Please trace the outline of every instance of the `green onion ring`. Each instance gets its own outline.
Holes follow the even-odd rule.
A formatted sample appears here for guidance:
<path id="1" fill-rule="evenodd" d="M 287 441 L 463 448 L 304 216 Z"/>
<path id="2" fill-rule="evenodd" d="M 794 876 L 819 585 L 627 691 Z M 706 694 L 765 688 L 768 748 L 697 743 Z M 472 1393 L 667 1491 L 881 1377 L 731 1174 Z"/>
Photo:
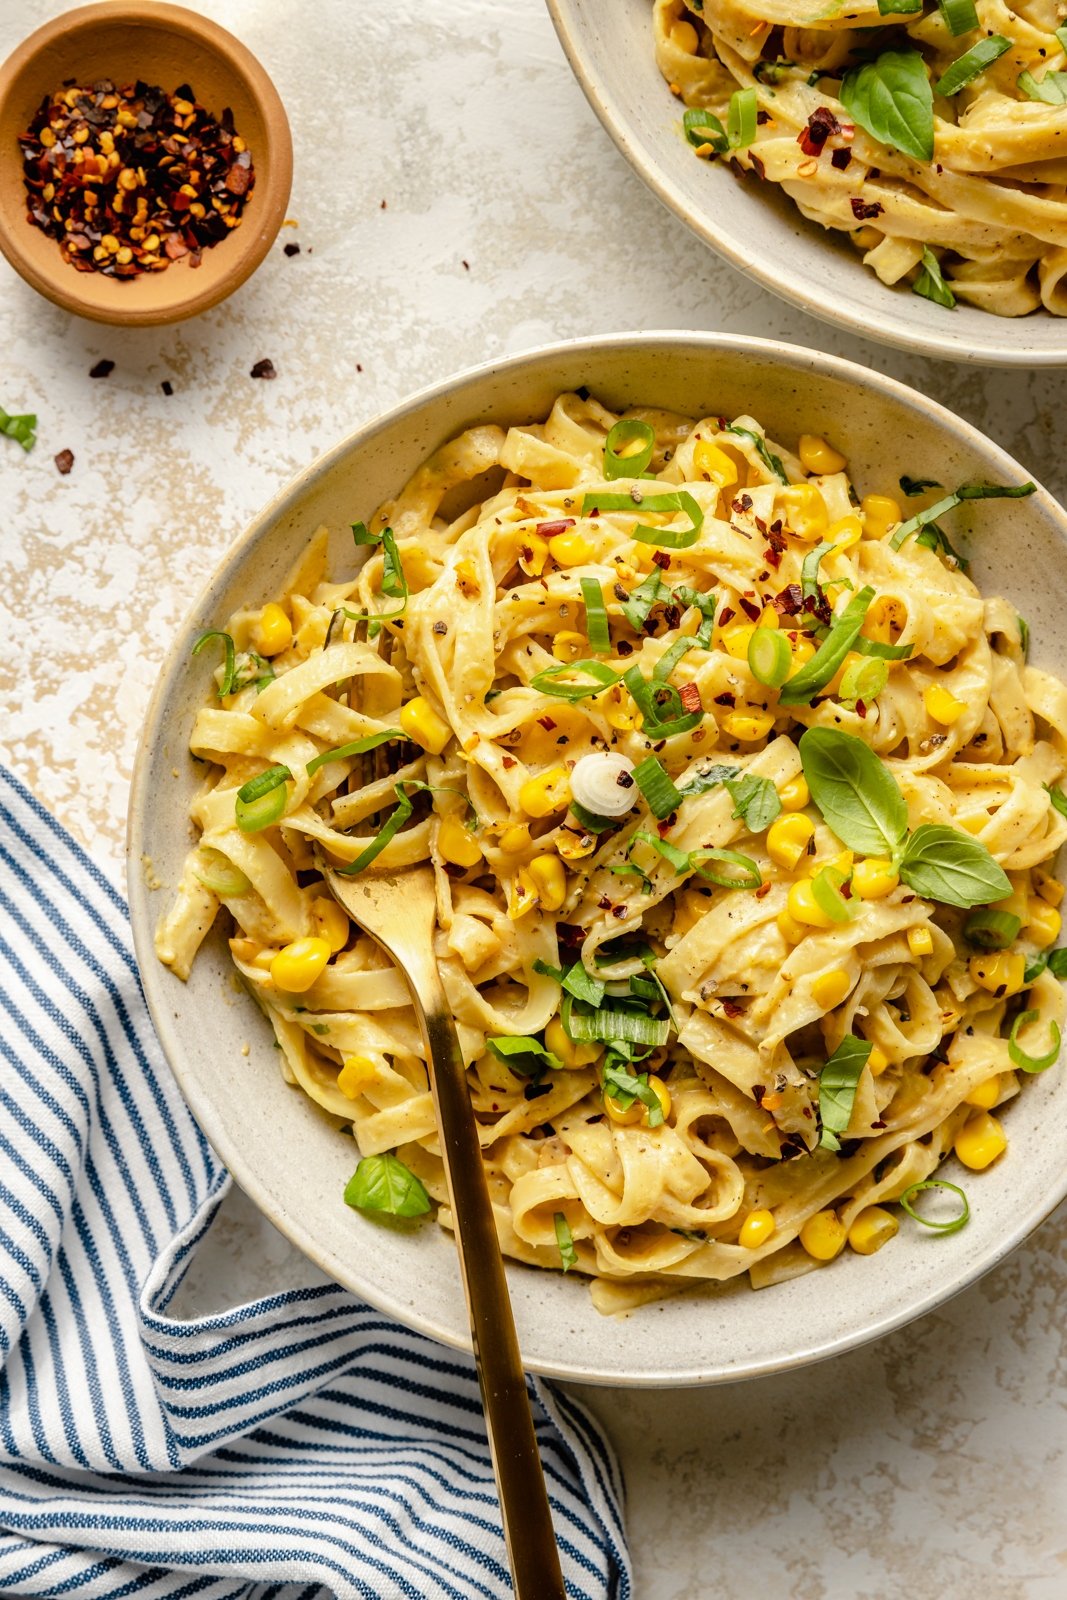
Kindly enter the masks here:
<path id="1" fill-rule="evenodd" d="M 906 1189 L 899 1198 L 899 1203 L 909 1216 L 924 1226 L 942 1234 L 948 1234 L 956 1232 L 963 1228 L 970 1218 L 969 1202 L 963 1190 L 945 1179 L 929 1179 L 915 1182 Z M 946 1222 L 939 1222 L 926 1218 L 918 1213 L 911 1204 L 911 1198 L 920 1192 L 929 1189 L 946 1189 L 957 1195 L 962 1203 L 962 1210 L 957 1217 Z"/>
<path id="2" fill-rule="evenodd" d="M 1059 1055 L 1061 1042 L 1061 1030 L 1054 1020 L 1050 1021 L 1049 1026 L 1052 1043 L 1051 1047 L 1045 1055 L 1038 1057 L 1029 1055 L 1017 1042 L 1017 1036 L 1020 1029 L 1028 1023 L 1037 1020 L 1040 1014 L 1038 1010 L 1033 1009 L 1020 1013 L 1014 1020 L 1009 1037 L 1009 1055 L 1014 1065 L 1024 1072 L 1035 1074 L 1046 1070 L 1056 1063 Z"/>

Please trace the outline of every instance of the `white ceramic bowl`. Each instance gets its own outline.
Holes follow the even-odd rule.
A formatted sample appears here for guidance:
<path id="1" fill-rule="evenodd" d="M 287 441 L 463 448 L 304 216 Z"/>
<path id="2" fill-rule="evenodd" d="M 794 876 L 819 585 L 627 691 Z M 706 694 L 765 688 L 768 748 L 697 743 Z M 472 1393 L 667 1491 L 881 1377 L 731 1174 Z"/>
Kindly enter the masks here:
<path id="1" fill-rule="evenodd" d="M 231 988 L 226 947 L 218 935 L 205 947 L 186 986 L 155 961 L 151 939 L 189 844 L 188 804 L 200 780 L 186 749 L 193 717 L 204 692 L 204 672 L 190 670 L 190 646 L 202 629 L 221 626 L 237 605 L 263 601 L 320 522 L 342 531 L 396 491 L 431 450 L 469 424 L 541 419 L 558 392 L 585 384 L 613 408 L 638 401 L 703 415 L 753 413 L 773 436 L 793 446 L 800 430 L 826 435 L 844 451 L 862 491 L 890 492 L 900 471 L 953 484 L 975 478 L 1018 483 L 1021 467 L 966 423 L 896 382 L 847 362 L 796 347 L 718 335 L 648 332 L 553 346 L 480 368 L 424 391 L 339 444 L 286 488 L 233 546 L 173 644 L 148 714 L 132 793 L 129 838 L 131 912 L 143 982 L 163 1047 L 197 1119 L 227 1166 L 272 1222 L 329 1274 L 386 1312 L 452 1345 L 468 1345 L 466 1316 L 452 1240 L 434 1224 L 404 1230 L 377 1224 L 342 1204 L 342 1190 L 358 1158 L 354 1142 L 281 1077 L 270 1031 L 252 1001 Z M 974 1219 L 962 1233 L 940 1239 L 905 1221 L 898 1239 L 871 1259 L 846 1254 L 830 1267 L 756 1294 L 743 1283 L 656 1303 L 621 1321 L 595 1313 L 582 1280 L 512 1264 L 509 1275 L 524 1357 L 531 1370 L 578 1380 L 631 1385 L 706 1383 L 780 1370 L 853 1347 L 927 1311 L 975 1280 L 1032 1230 L 1067 1191 L 1067 1075 L 1057 1068 L 1030 1082 L 1007 1112 L 1010 1149 L 990 1173 L 967 1177 Z M 1031 622 L 1036 662 L 1067 672 L 1062 619 L 1067 609 L 1067 514 L 1042 490 L 1029 499 L 980 503 L 972 511 L 974 575 L 985 592 L 1009 595 Z M 951 536 L 966 532 L 966 511 L 959 512 Z"/>
<path id="2" fill-rule="evenodd" d="M 845 239 L 808 221 L 774 184 L 739 179 L 723 163 L 698 160 L 681 134 L 681 103 L 670 93 L 654 59 L 651 0 L 547 0 L 561 43 L 590 104 L 628 162 L 656 195 L 708 244 L 741 271 L 802 310 L 862 336 L 923 354 L 959 361 L 1022 367 L 1067 365 L 1067 320 L 1042 311 L 1023 318 L 1005 320 L 961 303 L 950 311 L 913 294 L 907 287 L 885 287 Z"/>

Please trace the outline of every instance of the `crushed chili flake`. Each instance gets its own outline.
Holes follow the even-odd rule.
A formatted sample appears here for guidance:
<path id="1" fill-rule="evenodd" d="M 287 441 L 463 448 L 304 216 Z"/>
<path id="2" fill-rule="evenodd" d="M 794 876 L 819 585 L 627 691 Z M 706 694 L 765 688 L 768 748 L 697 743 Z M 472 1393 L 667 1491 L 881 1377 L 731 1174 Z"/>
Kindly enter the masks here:
<path id="1" fill-rule="evenodd" d="M 565 531 L 575 525 L 575 519 L 569 518 L 543 522 L 536 524 L 536 533 L 543 538 L 550 538 Z"/>
<path id="2" fill-rule="evenodd" d="M 730 707 L 734 707 L 736 703 L 736 696 L 731 692 L 727 691 L 714 697 L 716 704 Z"/>
<path id="3" fill-rule="evenodd" d="M 799 583 L 791 583 L 777 595 L 773 597 L 772 602 L 773 606 L 780 615 L 795 615 L 799 613 L 803 605 L 803 593 Z"/>
<path id="4" fill-rule="evenodd" d="M 448 628 L 446 622 L 442 620 L 436 620 L 432 625 L 432 631 L 434 635 L 441 636 L 447 635 Z"/>
<path id="5" fill-rule="evenodd" d="M 271 359 L 265 358 L 255 362 L 250 371 L 250 376 L 255 379 L 274 380 L 278 375 Z"/>
<path id="6" fill-rule="evenodd" d="M 621 658 L 629 657 L 633 652 L 633 647 L 628 641 L 622 640 L 616 644 L 616 652 Z"/>
<path id="7" fill-rule="evenodd" d="M 679 700 L 685 712 L 691 713 L 703 710 L 699 686 L 694 682 L 688 682 L 679 687 Z"/>
<path id="8" fill-rule="evenodd" d="M 502 758 L 502 765 L 505 769 L 509 769 L 513 767 L 517 764 L 515 758 L 505 754 Z"/>
<path id="9" fill-rule="evenodd" d="M 862 699 L 858 699 L 855 704 L 855 708 L 857 713 L 861 719 L 866 719 L 868 709 Z"/>
<path id="10" fill-rule="evenodd" d="M 90 86 L 69 84 L 44 97 L 26 132 L 20 135 L 28 221 L 58 241 L 62 256 L 78 270 L 123 279 L 166 269 L 172 261 L 187 258 L 191 267 L 199 267 L 203 249 L 217 244 L 240 224 L 242 212 L 256 181 L 251 153 L 236 132 L 229 107 L 218 120 L 199 104 L 187 83 L 170 93 L 139 80 L 119 86 L 103 78 Z"/>
<path id="11" fill-rule="evenodd" d="M 741 596 L 739 600 L 740 606 L 750 621 L 757 622 L 761 614 L 761 608 L 751 601 Z"/>
<path id="12" fill-rule="evenodd" d="M 670 567 L 671 559 L 669 552 L 656 549 L 652 555 L 652 563 L 657 567 L 665 570 Z"/>
<path id="13" fill-rule="evenodd" d="M 884 209 L 880 202 L 866 202 L 858 197 L 851 197 L 850 204 L 854 217 L 858 220 L 868 220 L 881 215 Z"/>
<path id="14" fill-rule="evenodd" d="M 301 246 L 295 242 L 289 242 L 284 247 L 284 254 L 288 257 L 293 257 L 301 253 Z"/>
<path id="15" fill-rule="evenodd" d="M 841 125 L 831 110 L 825 106 L 819 106 L 809 117 L 805 127 L 798 136 L 797 141 L 806 156 L 819 156 L 828 138 L 841 132 Z"/>
<path id="16" fill-rule="evenodd" d="M 851 162 L 852 158 L 852 154 L 850 150 L 846 148 L 840 148 L 834 150 L 831 155 L 831 163 L 834 168 L 842 171 L 847 169 Z"/>
<path id="17" fill-rule="evenodd" d="M 101 359 L 89 370 L 89 377 L 92 379 L 103 379 L 108 377 L 115 368 L 115 362 L 108 359 Z"/>
<path id="18" fill-rule="evenodd" d="M 57 470 L 61 475 L 65 475 L 69 474 L 73 466 L 75 460 L 74 453 L 68 448 L 62 450 L 54 456 L 54 460 Z"/>
<path id="19" fill-rule="evenodd" d="M 728 606 L 720 612 L 718 620 L 720 627 L 725 627 L 727 623 L 733 619 L 736 614 L 734 610 Z"/>
<path id="20" fill-rule="evenodd" d="M 723 1012 L 729 1018 L 735 1018 L 744 1014 L 744 1008 L 729 998 L 722 998 L 721 1003 Z"/>
<path id="21" fill-rule="evenodd" d="M 747 493 L 743 493 L 731 502 L 731 510 L 737 514 L 742 514 L 750 510 L 753 504 L 753 500 Z"/>
<path id="22" fill-rule="evenodd" d="M 761 181 L 765 181 L 765 166 L 762 160 L 755 152 L 750 150 L 749 157 L 752 167 Z"/>
<path id="23" fill-rule="evenodd" d="M 551 716 L 546 714 L 537 719 L 539 725 L 547 731 L 552 731 L 557 727 L 557 723 Z"/>

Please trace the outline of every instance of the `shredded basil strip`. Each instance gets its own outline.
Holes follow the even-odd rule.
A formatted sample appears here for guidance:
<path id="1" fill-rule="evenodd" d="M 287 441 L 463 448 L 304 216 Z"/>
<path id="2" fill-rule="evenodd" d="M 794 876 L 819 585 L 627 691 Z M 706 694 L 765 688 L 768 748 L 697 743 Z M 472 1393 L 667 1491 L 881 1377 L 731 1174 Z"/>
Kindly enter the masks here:
<path id="1" fill-rule="evenodd" d="M 591 812 L 577 802 L 572 800 L 570 804 L 570 811 L 585 832 L 598 834 L 620 826 L 622 819 L 617 817 L 605 817 Z"/>
<path id="2" fill-rule="evenodd" d="M 741 769 L 734 765 L 713 764 L 698 769 L 696 773 L 678 792 L 685 798 L 696 796 L 722 784 L 728 779 L 737 777 Z"/>
<path id="3" fill-rule="evenodd" d="M 608 480 L 623 478 L 638 478 L 648 469 L 655 447 L 655 432 L 648 423 L 636 418 L 624 418 L 616 422 L 607 434 L 604 449 L 604 465 L 605 475 Z M 640 449 L 626 456 L 619 455 L 620 447 L 634 441 L 640 441 Z"/>
<path id="4" fill-rule="evenodd" d="M 684 796 L 667 773 L 656 756 L 649 756 L 634 767 L 632 776 L 649 808 L 658 819 L 663 820 L 672 814 L 682 803 Z"/>
<path id="5" fill-rule="evenodd" d="M 345 759 L 368 752 L 391 740 L 406 738 L 400 729 L 386 729 L 323 752 L 306 764 L 306 772 L 310 776 L 328 763 Z"/>
<path id="6" fill-rule="evenodd" d="M 1045 785 L 1051 804 L 1059 814 L 1067 818 L 1067 798 L 1062 789 L 1054 788 L 1049 785 Z"/>
<path id="7" fill-rule="evenodd" d="M 1011 47 L 1011 40 L 995 34 L 984 37 L 955 60 L 935 85 L 935 93 L 947 97 L 952 97 L 995 61 Z M 977 26 L 977 21 L 970 26 Z"/>
<path id="8" fill-rule="evenodd" d="M 764 437 L 753 430 L 735 424 L 727 427 L 726 432 L 748 439 L 754 446 L 763 463 L 777 480 L 784 485 L 789 485 L 789 479 L 781 459 L 775 454 L 771 452 Z"/>
<path id="9" fill-rule="evenodd" d="M 667 680 L 685 654 L 694 646 L 695 640 L 686 635 L 682 635 L 667 649 L 659 659 L 653 669 L 652 678 L 654 682 L 662 682 Z"/>
<path id="10" fill-rule="evenodd" d="M 891 549 L 899 549 L 906 539 L 932 523 L 965 501 L 977 499 L 1002 498 L 1025 498 L 1036 492 L 1036 485 L 1031 481 L 1019 486 L 1000 486 L 980 484 L 966 484 L 925 510 L 899 525 L 890 541 Z"/>
<path id="11" fill-rule="evenodd" d="M 606 609 L 601 586 L 598 580 L 584 576 L 580 581 L 582 594 L 586 612 L 586 629 L 590 647 L 596 655 L 606 653 L 612 648 Z"/>
<path id="12" fill-rule="evenodd" d="M 860 632 L 868 610 L 874 598 L 874 588 L 865 585 L 849 602 L 835 620 L 815 654 L 799 671 L 786 681 L 780 690 L 780 704 L 795 705 L 807 703 L 835 676 Z"/>
<path id="13" fill-rule="evenodd" d="M 630 847 L 631 851 L 637 844 L 645 844 L 652 848 L 670 864 L 678 875 L 691 869 L 691 854 L 646 830 L 638 830 L 633 836 Z"/>
<path id="14" fill-rule="evenodd" d="M 622 612 L 636 632 L 641 632 L 644 624 L 653 608 L 669 589 L 664 582 L 660 571 L 657 567 L 631 594 L 622 606 Z"/>
<path id="15" fill-rule="evenodd" d="M 392 620 L 406 612 L 409 596 L 409 588 L 392 529 L 387 527 L 380 535 L 371 534 L 363 522 L 352 524 L 353 541 L 357 546 L 381 544 L 383 557 L 381 591 L 387 598 L 400 598 L 400 605 L 395 609 L 378 613 L 359 613 L 342 606 L 343 613 L 349 620 L 368 623 L 368 637 L 372 639 L 378 635 L 384 622 Z"/>
<path id="16" fill-rule="evenodd" d="M 899 1203 L 908 1215 L 924 1226 L 946 1235 L 958 1231 L 966 1225 L 970 1216 L 970 1210 L 966 1195 L 962 1189 L 944 1179 L 930 1179 L 916 1182 L 909 1186 L 899 1197 Z M 962 1204 L 962 1210 L 956 1217 L 944 1222 L 939 1222 L 923 1216 L 914 1209 L 911 1203 L 912 1197 L 921 1192 L 932 1189 L 943 1189 L 951 1192 L 957 1196 Z"/>
<path id="17" fill-rule="evenodd" d="M 669 1018 L 653 1018 L 645 1011 L 617 1009 L 601 1006 L 585 1012 L 572 1008 L 564 1022 L 569 1036 L 576 1042 L 630 1043 L 654 1048 L 667 1043 L 671 1024 Z"/>
<path id="18" fill-rule="evenodd" d="M 554 1228 L 561 1259 L 564 1274 L 577 1265 L 578 1258 L 571 1230 L 563 1212 L 555 1212 L 554 1217 Z"/>
<path id="19" fill-rule="evenodd" d="M 634 665 L 623 674 L 623 681 L 643 717 L 643 732 L 649 738 L 655 740 L 668 738 L 696 727 L 703 719 L 703 710 L 685 714 L 678 690 L 662 680 L 649 684 L 644 678 L 638 665 Z"/>
<path id="20" fill-rule="evenodd" d="M 690 526 L 681 529 L 659 528 L 639 523 L 634 528 L 631 537 L 636 541 L 671 549 L 686 549 L 696 543 L 704 520 L 704 515 L 696 500 L 685 489 L 656 495 L 585 493 L 582 505 L 582 515 L 600 511 L 623 511 L 631 514 L 681 512 L 689 518 Z"/>
<path id="21" fill-rule="evenodd" d="M 625 1110 L 636 1098 L 644 1105 L 648 1114 L 647 1119 L 649 1128 L 661 1125 L 663 1121 L 663 1110 L 658 1096 L 652 1088 L 647 1074 L 636 1075 L 628 1072 L 621 1066 L 614 1065 L 605 1067 L 602 1077 L 602 1089 Z"/>
<path id="22" fill-rule="evenodd" d="M 604 997 L 605 987 L 603 981 L 588 973 L 581 962 L 577 961 L 566 971 L 552 966 L 538 957 L 533 964 L 534 971 L 555 978 L 562 988 L 575 997 L 595 1007 L 600 1005 Z"/>
<path id="23" fill-rule="evenodd" d="M 226 697 L 233 692 L 236 657 L 234 642 L 230 633 L 219 630 L 210 630 L 201 634 L 192 647 L 192 656 L 198 655 L 210 640 L 218 638 L 223 641 L 224 655 L 224 669 L 222 679 L 218 686 L 217 692 L 220 699 Z"/>
<path id="24" fill-rule="evenodd" d="M 1024 1026 L 1038 1019 L 1040 1012 L 1033 1008 L 1018 1014 L 1014 1020 L 1009 1037 L 1009 1055 L 1015 1066 L 1026 1073 L 1033 1074 L 1042 1072 L 1053 1066 L 1059 1057 L 1061 1042 L 1061 1031 L 1056 1021 L 1052 1019 L 1049 1024 L 1051 1043 L 1050 1049 L 1043 1056 L 1033 1056 L 1026 1052 L 1018 1042 L 1018 1032 Z"/>
<path id="25" fill-rule="evenodd" d="M 353 1208 L 411 1218 L 428 1213 L 431 1209 L 430 1197 L 420 1179 L 391 1152 L 362 1158 L 344 1191 L 344 1202 Z"/>
<path id="26" fill-rule="evenodd" d="M 613 671 L 603 663 L 591 659 L 555 665 L 536 674 L 530 681 L 530 687 L 548 695 L 571 702 L 575 702 L 600 693 L 621 681 L 622 675 Z M 592 679 L 593 683 L 585 684 L 560 681 L 564 674 L 570 676 L 580 674 Z"/>
<path id="27" fill-rule="evenodd" d="M 1025 98 L 1055 106 L 1059 106 L 1067 103 L 1067 73 L 1060 71 L 1047 71 L 1039 81 L 1030 71 L 1022 71 L 1017 80 L 1017 87 Z"/>
<path id="28" fill-rule="evenodd" d="M 374 839 L 367 846 L 349 865 L 336 869 L 341 875 L 354 876 L 366 869 L 383 850 L 413 813 L 413 803 L 406 791 L 408 785 L 403 781 L 393 786 L 398 799 L 398 804 Z"/>
<path id="29" fill-rule="evenodd" d="M 705 649 L 710 648 L 712 638 L 717 602 L 715 594 L 699 592 L 686 585 L 678 585 L 672 592 L 672 600 L 685 606 L 697 609 L 701 616 L 701 622 L 694 637 L 696 645 Z"/>
<path id="30" fill-rule="evenodd" d="M 851 1119 L 859 1079 L 871 1053 L 872 1044 L 849 1033 L 826 1062 L 819 1076 L 819 1110 L 821 1125 L 820 1146 L 837 1151 L 841 1147 L 837 1135 L 845 1132 Z"/>
<path id="31" fill-rule="evenodd" d="M 1067 948 L 1059 948 L 1048 953 L 1047 960 L 1047 968 L 1052 975 L 1059 979 L 1067 978 Z"/>
<path id="32" fill-rule="evenodd" d="M 536 1076 L 546 1068 L 550 1070 L 562 1070 L 565 1064 L 535 1036 L 487 1036 L 486 1045 L 490 1052 L 516 1072 L 523 1076 Z M 524 1060 L 530 1064 L 523 1065 Z"/>

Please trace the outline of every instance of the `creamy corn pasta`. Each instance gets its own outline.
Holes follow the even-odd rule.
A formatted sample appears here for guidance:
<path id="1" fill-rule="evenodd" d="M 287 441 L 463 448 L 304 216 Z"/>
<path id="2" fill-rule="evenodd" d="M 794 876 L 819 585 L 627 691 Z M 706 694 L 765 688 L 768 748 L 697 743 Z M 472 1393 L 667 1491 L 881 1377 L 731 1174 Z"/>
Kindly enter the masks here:
<path id="1" fill-rule="evenodd" d="M 1002 316 L 1020 316 L 1043 306 L 1056 315 L 1067 314 L 1067 7 L 1058 0 L 834 0 L 654 0 L 655 51 L 662 74 L 687 107 L 684 131 L 700 157 L 729 160 L 756 179 L 779 185 L 806 217 L 847 235 L 884 284 L 902 284 L 950 309 L 959 299 Z"/>
<path id="2" fill-rule="evenodd" d="M 1054 1064 L 1062 1015 L 1059 888 L 1051 864 L 1067 833 L 1067 686 L 1027 663 L 1027 627 L 1007 600 L 980 596 L 951 540 L 960 505 L 977 525 L 1033 486 L 935 485 L 902 478 L 901 499 L 857 493 L 833 441 L 802 435 L 793 451 L 767 438 L 757 418 L 691 417 L 638 406 L 618 417 L 584 391 L 560 395 L 545 422 L 474 428 L 439 449 L 355 537 L 344 571 L 327 573 L 327 530 L 316 532 L 281 593 L 198 641 L 222 657 L 190 742 L 208 774 L 191 812 L 198 838 L 157 938 L 158 955 L 182 978 L 221 911 L 236 971 L 273 1026 L 285 1077 L 353 1131 L 362 1156 L 345 1197 L 353 1205 L 450 1220 L 422 1039 L 403 977 L 324 890 L 322 859 L 354 875 L 431 862 L 437 883 L 437 955 L 460 1035 L 503 1249 L 523 1263 L 587 1274 L 600 1309 L 619 1310 L 698 1281 L 748 1277 L 758 1287 L 893 1239 L 904 1211 L 949 1231 L 965 1219 L 966 1197 L 919 1196 L 950 1151 L 978 1171 L 1004 1152 L 1003 1110 L 1027 1075 Z"/>

